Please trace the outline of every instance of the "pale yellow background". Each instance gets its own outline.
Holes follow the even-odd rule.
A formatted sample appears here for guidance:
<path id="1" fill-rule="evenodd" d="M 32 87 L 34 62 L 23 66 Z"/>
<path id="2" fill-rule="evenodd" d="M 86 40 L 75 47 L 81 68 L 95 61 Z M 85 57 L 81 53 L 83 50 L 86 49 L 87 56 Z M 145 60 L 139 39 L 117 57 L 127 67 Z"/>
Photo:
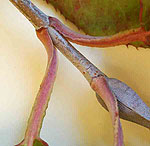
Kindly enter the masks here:
<path id="1" fill-rule="evenodd" d="M 37 38 L 33 27 L 17 9 L 7 0 L 0 0 L 0 146 L 12 146 L 22 140 L 25 130 L 28 117 L 35 97 L 40 85 L 46 66 L 47 58 L 45 49 Z M 56 80 L 53 92 L 46 115 L 41 133 L 41 137 L 45 140 L 52 146 L 113 146 L 113 137 L 111 121 L 109 115 L 99 104 L 96 99 L 95 94 L 90 88 L 87 82 L 78 70 L 59 52 L 59 66 Z M 133 47 L 128 47 L 122 46 L 104 49 L 97 48 L 83 47 L 75 45 L 79 50 L 104 72 L 108 75 L 119 79 L 123 81 L 133 88 L 150 107 L 150 49 L 141 49 L 138 51 Z M 124 132 L 124 140 L 126 146 L 150 146 L 150 131 L 147 129 L 132 123 L 121 121 Z M 38 0 L 33 0 L 37 5 L 49 15 L 54 15 L 70 26 L 72 26 L 74 30 L 78 31 L 74 26 L 65 21 L 65 19 L 50 6 L 46 7 L 45 3 L 41 0 L 37 3 Z"/>

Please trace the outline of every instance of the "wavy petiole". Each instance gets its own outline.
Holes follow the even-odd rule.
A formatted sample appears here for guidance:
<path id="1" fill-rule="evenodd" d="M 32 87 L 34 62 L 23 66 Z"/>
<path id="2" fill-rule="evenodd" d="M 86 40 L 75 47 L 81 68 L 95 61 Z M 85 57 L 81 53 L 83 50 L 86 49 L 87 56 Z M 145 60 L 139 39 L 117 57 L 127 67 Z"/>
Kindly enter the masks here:
<path id="1" fill-rule="evenodd" d="M 40 131 L 43 120 L 48 103 L 50 94 L 53 86 L 56 74 L 57 62 L 56 51 L 54 46 L 69 59 L 78 70 L 82 73 L 89 83 L 92 89 L 96 92 L 100 102 L 110 113 L 111 118 L 114 129 L 114 146 L 123 146 L 123 135 L 120 121 L 119 114 L 123 117 L 126 117 L 126 120 L 133 121 L 130 119 L 135 118 L 134 122 L 146 127 L 146 125 L 150 123 L 150 109 L 133 90 L 122 82 L 116 79 L 112 79 L 108 77 L 96 67 L 78 51 L 66 40 L 68 39 L 72 41 L 76 43 L 81 39 L 82 45 L 93 46 L 93 42 L 90 41 L 93 39 L 101 44 L 103 38 L 97 37 L 88 36 L 77 34 L 73 32 L 69 29 L 64 27 L 65 26 L 60 27 L 52 25 L 53 22 L 55 22 L 52 18 L 48 16 L 38 9 L 31 1 L 27 0 L 10 0 L 29 20 L 33 24 L 36 29 L 37 35 L 40 40 L 44 45 L 47 50 L 48 56 L 48 64 L 45 76 L 38 94 L 29 119 L 29 123 L 26 132 L 25 137 L 23 141 L 19 146 L 23 145 L 26 146 L 38 145 L 37 143 L 39 142 L 39 146 L 45 146 L 47 145 L 44 141 L 40 139 Z M 111 40 L 107 39 L 106 44 L 110 46 L 109 41 Z M 55 24 L 59 24 L 56 20 Z M 74 41 L 71 38 L 71 37 L 76 40 Z M 143 122 L 143 118 L 145 121 L 147 122 Z M 85 39 L 87 41 L 82 41 Z"/>
<path id="2" fill-rule="evenodd" d="M 40 143 L 44 146 L 48 146 L 48 144 L 41 139 L 40 136 L 40 132 L 42 125 L 43 120 L 46 113 L 46 111 L 52 90 L 56 75 L 57 67 L 57 51 L 54 47 L 50 37 L 47 31 L 47 29 L 42 29 L 37 31 L 36 30 L 37 35 L 40 40 L 44 45 L 47 51 L 48 57 L 48 62 L 46 72 L 43 80 L 40 86 L 40 89 L 35 100 L 28 122 L 28 125 L 25 134 L 24 140 L 18 145 L 16 146 L 37 146 L 36 142 L 37 143 Z"/>

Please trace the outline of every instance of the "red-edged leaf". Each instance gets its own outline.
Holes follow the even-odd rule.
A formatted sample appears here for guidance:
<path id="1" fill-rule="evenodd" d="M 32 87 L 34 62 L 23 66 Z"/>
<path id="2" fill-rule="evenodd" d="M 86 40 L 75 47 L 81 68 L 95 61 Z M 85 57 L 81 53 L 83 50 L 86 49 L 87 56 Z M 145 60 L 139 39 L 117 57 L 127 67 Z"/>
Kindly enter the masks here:
<path id="1" fill-rule="evenodd" d="M 125 32 L 114 34 L 116 35 L 101 37 L 91 36 L 87 35 L 83 35 L 73 31 L 64 25 L 57 19 L 53 17 L 49 17 L 50 22 L 50 26 L 54 27 L 54 28 L 66 38 L 75 43 L 86 46 L 97 47 L 108 47 L 120 45 L 127 45 L 131 44 L 137 47 L 149 47 L 149 41 L 150 31 L 146 31 L 142 28 L 133 29 L 128 31 L 123 31 Z"/>

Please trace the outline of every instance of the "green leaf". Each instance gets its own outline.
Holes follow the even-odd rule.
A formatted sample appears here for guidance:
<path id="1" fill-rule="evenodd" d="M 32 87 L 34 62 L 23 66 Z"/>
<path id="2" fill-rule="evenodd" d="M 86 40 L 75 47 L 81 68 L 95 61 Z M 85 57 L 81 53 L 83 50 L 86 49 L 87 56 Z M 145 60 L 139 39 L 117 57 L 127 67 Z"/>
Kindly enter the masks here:
<path id="1" fill-rule="evenodd" d="M 135 29 L 141 28 L 141 26 L 144 30 L 149 31 L 150 29 L 150 4 L 149 0 L 79 0 L 47 0 L 47 2 L 51 3 L 55 8 L 60 10 L 60 11 L 65 17 L 66 18 L 75 24 L 78 28 L 83 30 L 86 34 L 94 36 L 109 36 L 114 35 L 118 33 L 122 33 L 125 31 L 129 31 Z M 136 47 L 150 47 L 150 43 L 144 42 L 144 44 L 140 42 L 139 43 L 137 39 L 137 42 L 131 43 L 133 42 L 129 43 L 133 45 L 135 44 Z"/>
<path id="2" fill-rule="evenodd" d="M 141 23 L 139 19 L 140 7 L 140 0 L 88 0 L 80 0 L 82 1 L 76 0 L 47 0 L 52 4 L 53 4 L 55 8 L 59 9 L 64 16 L 86 32 L 87 33 L 91 35 L 102 36 L 108 35 L 112 35 L 126 30 L 137 28 L 141 26 Z M 145 28 L 150 29 L 150 5 L 149 0 L 143 0 L 143 18 L 142 16 L 143 21 L 142 24 Z"/>
<path id="3" fill-rule="evenodd" d="M 33 146 L 44 146 L 39 140 L 35 139 L 34 142 Z"/>
<path id="4" fill-rule="evenodd" d="M 48 146 L 48 144 L 47 143 L 40 139 L 35 139 L 33 145 L 34 146 Z"/>

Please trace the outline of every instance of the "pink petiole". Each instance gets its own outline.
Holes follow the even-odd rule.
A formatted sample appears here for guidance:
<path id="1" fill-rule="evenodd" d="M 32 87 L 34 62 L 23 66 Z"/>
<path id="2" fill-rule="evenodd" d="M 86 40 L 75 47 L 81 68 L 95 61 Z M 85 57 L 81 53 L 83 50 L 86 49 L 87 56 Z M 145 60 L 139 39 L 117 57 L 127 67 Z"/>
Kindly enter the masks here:
<path id="1" fill-rule="evenodd" d="M 96 67 L 69 43 L 66 39 L 82 45 L 93 46 L 110 46 L 119 45 L 119 36 L 116 41 L 116 36 L 112 37 L 112 39 L 100 37 L 95 37 L 83 35 L 74 32 L 62 24 L 55 18 L 50 17 L 46 15 L 41 11 L 29 0 L 10 0 L 29 20 L 34 26 L 36 30 L 38 37 L 45 47 L 47 51 L 48 55 L 48 65 L 45 76 L 38 94 L 29 119 L 29 123 L 26 132 L 24 140 L 20 145 L 24 145 L 30 146 L 34 145 L 35 140 L 38 141 L 44 145 L 48 145 L 44 141 L 40 139 L 40 131 L 42 123 L 48 103 L 50 94 L 52 90 L 53 85 L 56 74 L 57 62 L 56 51 L 53 45 L 69 59 L 78 70 L 82 73 L 89 83 L 91 87 L 98 95 L 102 99 L 110 113 L 114 130 L 114 146 L 123 146 L 123 135 L 119 115 L 118 103 L 117 100 L 119 100 L 119 106 L 120 102 L 138 114 L 149 122 L 150 122 L 150 110 L 140 98 L 134 91 L 123 83 L 116 79 L 112 81 L 111 77 L 110 79 Z M 122 101 L 120 97 L 121 97 L 120 93 L 122 93 L 124 99 L 126 99 L 127 93 L 125 92 L 123 87 L 131 89 L 130 93 L 134 92 L 134 96 L 131 94 L 126 100 Z M 133 97 L 136 103 L 136 101 L 140 102 L 140 107 L 134 107 L 131 102 Z M 131 39 L 135 38 L 138 34 L 138 32 L 143 30 L 139 30 L 133 32 Z M 125 35 L 120 37 L 120 41 L 126 41 L 126 37 L 130 37 Z M 113 84 L 115 80 L 118 85 L 118 91 L 113 87 L 117 85 Z M 144 112 L 140 110 L 144 108 Z"/>

